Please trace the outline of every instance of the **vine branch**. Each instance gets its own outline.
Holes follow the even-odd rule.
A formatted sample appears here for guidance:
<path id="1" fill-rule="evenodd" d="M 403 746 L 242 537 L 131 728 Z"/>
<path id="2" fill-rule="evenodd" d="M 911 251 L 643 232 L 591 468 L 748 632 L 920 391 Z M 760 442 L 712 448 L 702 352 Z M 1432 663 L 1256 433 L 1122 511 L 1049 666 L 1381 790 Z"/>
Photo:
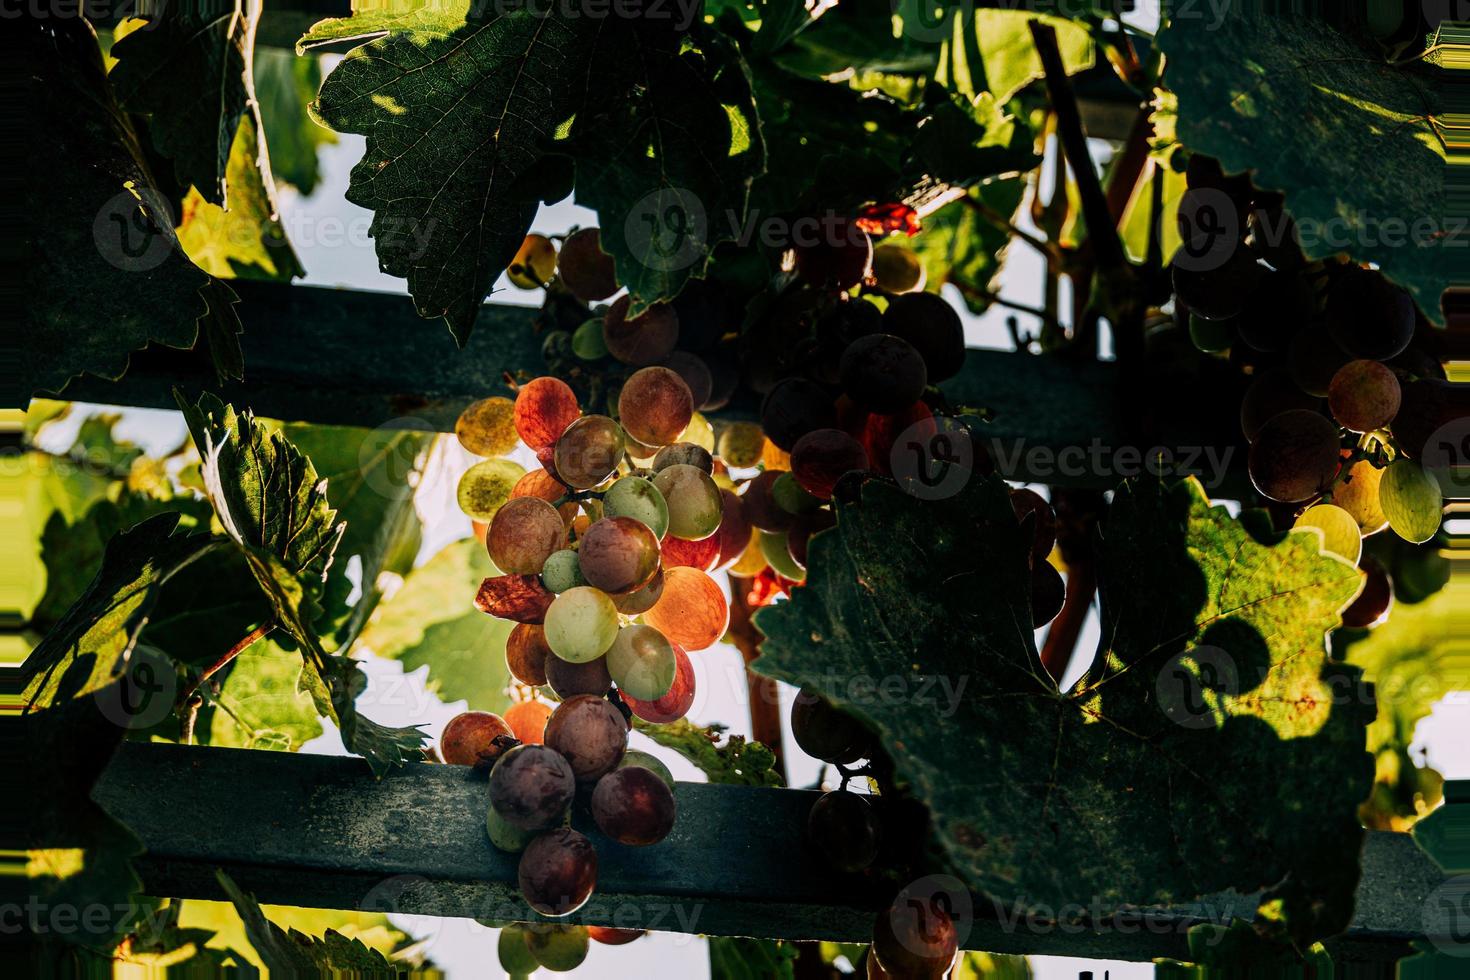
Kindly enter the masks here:
<path id="1" fill-rule="evenodd" d="M 205 669 L 201 674 L 180 696 L 177 703 L 182 706 L 187 704 L 206 680 L 229 664 L 239 655 L 260 639 L 270 633 L 275 627 L 275 620 L 269 620 L 249 632 L 224 653 L 219 659 Z"/>

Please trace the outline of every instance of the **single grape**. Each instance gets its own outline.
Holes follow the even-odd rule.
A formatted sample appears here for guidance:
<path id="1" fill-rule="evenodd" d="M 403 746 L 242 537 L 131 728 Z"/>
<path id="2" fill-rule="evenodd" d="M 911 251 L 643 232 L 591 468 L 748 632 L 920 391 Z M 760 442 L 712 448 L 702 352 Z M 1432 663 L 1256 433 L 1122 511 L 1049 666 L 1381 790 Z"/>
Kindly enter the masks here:
<path id="1" fill-rule="evenodd" d="M 641 930 L 620 929 L 613 927 L 588 926 L 587 929 L 591 940 L 604 945 L 624 945 L 642 937 L 645 933 Z"/>
<path id="2" fill-rule="evenodd" d="M 1371 556 L 1364 556 L 1360 567 L 1365 574 L 1365 580 L 1361 592 L 1341 614 L 1343 625 L 1352 628 L 1367 628 L 1382 620 L 1393 603 L 1393 588 L 1388 574 L 1382 563 Z"/>
<path id="3" fill-rule="evenodd" d="M 540 830 L 554 826 L 561 821 L 575 793 L 575 773 L 568 760 L 546 745 L 524 744 L 506 751 L 490 772 L 489 789 L 491 805 L 508 824 L 523 830 Z"/>
<path id="4" fill-rule="evenodd" d="M 957 935 L 942 892 L 933 896 L 901 892 L 890 908 L 879 914 L 874 926 L 873 951 L 881 966 L 896 978 L 941 978 L 953 963 L 958 949 Z"/>
<path id="5" fill-rule="evenodd" d="M 795 515 L 806 514 L 821 508 L 824 502 L 804 489 L 794 473 L 786 472 L 780 474 L 771 487 L 772 498 L 776 505 L 788 513 Z"/>
<path id="6" fill-rule="evenodd" d="M 639 624 L 623 627 L 606 656 L 607 668 L 620 690 L 641 700 L 654 700 L 667 694 L 673 684 L 676 672 L 676 660 L 671 643 L 655 628 Z"/>
<path id="7" fill-rule="evenodd" d="M 599 316 L 581 323 L 572 334 L 571 346 L 573 354 L 582 361 L 593 362 L 608 356 L 609 352 L 603 334 L 603 319 Z"/>
<path id="8" fill-rule="evenodd" d="M 804 489 L 819 500 L 829 500 L 839 479 L 847 473 L 866 470 L 869 463 L 866 450 L 859 441 L 847 433 L 837 429 L 819 429 L 804 435 L 793 448 L 791 473 Z"/>
<path id="9" fill-rule="evenodd" d="M 850 290 L 860 284 L 868 274 L 871 266 L 873 250 L 872 241 L 851 218 L 828 215 L 815 221 L 819 230 L 808 230 L 803 238 L 794 235 L 795 270 L 802 279 L 816 287 L 840 291 Z"/>
<path id="10" fill-rule="evenodd" d="M 656 604 L 644 614 L 644 622 L 660 631 L 665 637 L 688 650 L 703 650 L 719 640 L 728 626 L 728 604 L 718 585 L 703 571 L 685 567 L 666 569 L 664 591 Z"/>
<path id="11" fill-rule="evenodd" d="M 541 571 L 542 579 L 548 590 L 558 594 L 574 587 L 589 584 L 581 572 L 577 552 L 570 549 L 563 549 L 552 553 L 546 560 Z"/>
<path id="12" fill-rule="evenodd" d="M 852 716 L 838 709 L 811 688 L 803 687 L 792 704 L 790 719 L 793 736 L 801 749 L 807 754 L 824 762 L 847 765 L 866 757 L 875 749 L 875 742 L 870 732 Z"/>
<path id="13" fill-rule="evenodd" d="M 927 368 L 921 355 L 907 340 L 888 334 L 874 334 L 855 340 L 841 356 L 841 381 L 843 390 L 854 402 L 870 411 L 884 413 L 900 411 L 919 399 L 928 383 Z"/>
<path id="14" fill-rule="evenodd" d="M 555 274 L 557 259 L 555 247 L 547 237 L 539 234 L 528 234 L 506 270 L 508 280 L 519 289 L 529 290 L 543 287 Z"/>
<path id="15" fill-rule="evenodd" d="M 691 541 L 670 535 L 662 541 L 662 568 L 686 567 L 707 571 L 714 569 L 720 554 L 720 536 L 716 534 L 705 538 Z"/>
<path id="16" fill-rule="evenodd" d="M 668 507 L 662 495 L 651 481 L 638 476 L 628 476 L 619 479 L 610 487 L 603 499 L 604 514 L 608 517 L 626 517 L 639 521 L 652 530 L 656 537 L 661 538 L 667 533 L 669 521 Z"/>
<path id="17" fill-rule="evenodd" d="M 546 669 L 549 656 L 554 658 L 545 640 L 543 626 L 530 624 L 517 624 L 508 636 L 506 644 L 506 661 L 511 675 L 517 682 L 530 686 L 538 686 L 547 683 Z"/>
<path id="18" fill-rule="evenodd" d="M 1191 313 L 1213 320 L 1229 319 L 1240 315 L 1267 270 L 1256 262 L 1254 255 L 1239 241 L 1216 240 L 1201 235 L 1183 246 L 1182 251 L 1195 260 L 1183 265 L 1177 261 L 1173 264 L 1172 279 L 1175 294 Z"/>
<path id="19" fill-rule="evenodd" d="M 666 467 L 655 474 L 652 481 L 667 503 L 669 518 L 669 535 L 689 540 L 697 540 L 711 536 L 717 531 L 723 512 L 723 504 L 719 488 L 709 474 L 693 465 L 677 463 Z"/>
<path id="20" fill-rule="evenodd" d="M 497 943 L 498 958 L 502 969 L 512 976 L 520 976 L 529 975 L 539 968 L 539 962 L 532 954 L 527 942 L 528 931 L 517 927 L 507 926 L 501 930 Z"/>
<path id="21" fill-rule="evenodd" d="M 552 505 L 536 497 L 519 497 L 508 500 L 494 515 L 487 536 L 488 553 L 498 568 L 509 574 L 539 574 L 548 558 L 564 544 L 566 535 L 562 517 Z"/>
<path id="22" fill-rule="evenodd" d="M 518 883 L 523 897 L 532 908 L 546 916 L 561 916 L 569 914 L 584 905 L 595 887 L 597 872 L 597 856 L 591 842 L 582 834 L 569 828 L 562 827 L 542 833 L 528 845 L 522 854 L 518 870 Z"/>
<path id="23" fill-rule="evenodd" d="M 663 840 L 672 829 L 676 818 L 676 802 L 671 788 L 655 772 L 639 767 L 619 768 L 599 780 L 591 795 L 590 808 L 595 822 L 602 833 L 619 843 L 629 846 L 648 846 Z"/>
<path id="24" fill-rule="evenodd" d="M 602 697 L 583 694 L 569 698 L 553 711 L 545 732 L 545 745 L 561 754 L 569 764 L 577 781 L 587 783 L 594 782 L 614 769 L 626 751 L 628 738 L 628 723 L 617 707 Z"/>
<path id="25" fill-rule="evenodd" d="M 1189 333 L 1192 342 L 1199 351 L 1206 353 L 1219 353 L 1227 350 L 1235 343 L 1238 333 L 1235 319 L 1219 320 L 1210 320 L 1196 314 L 1191 313 L 1189 317 Z"/>
<path id="26" fill-rule="evenodd" d="M 657 455 L 658 447 L 646 445 L 625 434 L 625 449 L 629 457 L 640 467 L 646 469 L 650 467 L 652 460 Z"/>
<path id="27" fill-rule="evenodd" d="M 589 489 L 601 483 L 616 469 L 625 449 L 623 430 L 613 419 L 601 415 L 590 415 L 578 419 L 565 430 L 555 444 L 554 457 L 556 475 L 566 484 L 577 489 Z"/>
<path id="28" fill-rule="evenodd" d="M 1332 491 L 1332 502 L 1347 511 L 1356 521 L 1363 536 L 1369 536 L 1384 529 L 1388 522 L 1380 504 L 1379 491 L 1383 470 L 1367 460 L 1359 460 L 1353 464 Z"/>
<path id="29" fill-rule="evenodd" d="M 686 715 L 693 703 L 695 695 L 695 676 L 691 661 L 684 649 L 676 643 L 674 647 L 676 666 L 675 680 L 669 691 L 659 698 L 648 701 L 643 701 L 624 694 L 624 700 L 634 715 L 646 721 L 657 724 L 668 724 L 678 720 Z"/>
<path id="30" fill-rule="evenodd" d="M 619 362 L 638 367 L 658 364 L 666 360 L 674 350 L 679 334 L 679 319 L 673 307 L 664 303 L 655 304 L 636 317 L 627 316 L 631 306 L 631 297 L 624 295 L 611 305 L 604 318 L 603 339 L 610 354 Z"/>
<path id="31" fill-rule="evenodd" d="M 752 526 L 747 544 L 727 570 L 732 578 L 747 578 L 760 575 L 768 566 L 761 545 L 763 532 Z"/>
<path id="32" fill-rule="evenodd" d="M 912 249 L 897 244 L 882 244 L 873 249 L 872 272 L 879 288 L 887 292 L 897 294 L 910 293 L 923 288 L 926 278 L 926 271 L 919 257 Z"/>
<path id="33" fill-rule="evenodd" d="M 808 839 L 829 866 L 836 870 L 850 873 L 862 871 L 871 866 L 878 856 L 882 827 L 878 812 L 865 796 L 840 790 L 826 793 L 814 803 L 807 820 Z"/>
<path id="34" fill-rule="evenodd" d="M 667 367 L 643 367 L 629 377 L 619 394 L 618 407 L 620 422 L 628 434 L 641 443 L 651 446 L 664 446 L 677 440 L 690 423 L 694 409 L 694 402 L 689 387 L 679 375 Z"/>
<path id="35" fill-rule="evenodd" d="M 579 299 L 588 304 L 606 299 L 617 291 L 614 260 L 600 248 L 600 233 L 598 228 L 586 228 L 573 233 L 565 239 L 558 257 L 558 271 L 564 285 Z"/>
<path id="36" fill-rule="evenodd" d="M 689 424 L 681 435 L 681 441 L 691 444 L 711 454 L 715 452 L 716 442 L 713 426 L 704 415 L 697 411 L 692 416 Z"/>
<path id="37" fill-rule="evenodd" d="M 1304 410 L 1315 410 L 1319 404 L 1319 400 L 1301 390 L 1286 373 L 1276 370 L 1264 372 L 1254 379 L 1242 399 L 1240 418 L 1242 430 L 1248 441 L 1254 441 L 1267 422 L 1283 412 L 1299 409 Z"/>
<path id="38" fill-rule="evenodd" d="M 520 853 L 539 831 L 521 829 L 510 823 L 491 805 L 487 810 L 486 824 L 487 834 L 493 846 L 508 853 Z"/>
<path id="39" fill-rule="evenodd" d="M 630 616 L 640 615 L 653 607 L 662 595 L 664 584 L 664 575 L 661 567 L 647 585 L 630 594 L 614 597 L 613 601 L 618 612 Z"/>
<path id="40" fill-rule="evenodd" d="M 650 468 L 656 473 L 672 465 L 679 464 L 691 465 L 711 475 L 714 471 L 714 459 L 710 452 L 703 447 L 689 442 L 679 442 L 664 447 L 657 452 Z"/>
<path id="41" fill-rule="evenodd" d="M 1331 504 L 1318 504 L 1307 509 L 1295 521 L 1294 528 L 1313 529 L 1321 533 L 1322 552 L 1340 557 L 1352 564 L 1356 565 L 1361 554 L 1362 539 L 1360 527 L 1354 517 L 1342 507 Z"/>
<path id="42" fill-rule="evenodd" d="M 456 420 L 455 431 L 458 441 L 465 450 L 478 456 L 489 457 L 503 456 L 513 451 L 519 439 L 514 424 L 514 403 L 508 398 L 497 396 L 477 401 L 467 406 Z"/>
<path id="43" fill-rule="evenodd" d="M 1018 521 L 1024 524 L 1028 518 L 1032 520 L 1032 539 L 1031 556 L 1033 563 L 1045 561 L 1055 545 L 1057 538 L 1057 525 L 1055 513 L 1049 503 L 1036 492 L 1026 488 L 1013 488 L 1010 492 L 1012 507 Z"/>
<path id="44" fill-rule="evenodd" d="M 516 483 L 511 493 L 511 498 L 528 497 L 535 497 L 553 504 L 567 494 L 567 488 L 545 469 L 537 469 L 526 472 Z M 575 502 L 568 502 L 558 507 L 558 512 L 562 514 L 564 521 L 568 521 L 576 516 L 578 509 Z"/>
<path id="45" fill-rule="evenodd" d="M 789 548 L 788 532 L 761 532 L 761 551 L 767 562 L 776 573 L 787 579 L 798 582 L 804 581 L 806 577 L 806 569 L 796 561 Z"/>
<path id="46" fill-rule="evenodd" d="M 524 468 L 509 459 L 486 459 L 472 466 L 461 476 L 456 489 L 457 502 L 462 512 L 473 519 L 484 522 L 492 521 L 498 510 L 511 498 L 512 490 L 525 473 Z"/>
<path id="47" fill-rule="evenodd" d="M 729 425 L 720 433 L 718 441 L 718 454 L 728 467 L 745 468 L 754 466 L 760 461 L 765 438 L 760 426 L 752 423 L 744 422 L 736 422 Z"/>
<path id="48" fill-rule="evenodd" d="M 956 376 L 962 368 L 966 352 L 963 327 L 957 310 L 937 293 L 913 293 L 892 299 L 882 318 L 882 331 L 906 340 L 919 352 L 926 366 L 928 382 L 933 384 Z"/>
<path id="49" fill-rule="evenodd" d="M 618 626 L 618 612 L 611 599 L 599 589 L 584 586 L 573 588 L 557 596 L 546 613 L 544 625 L 546 641 L 556 656 L 575 663 L 588 661 L 603 655 L 616 637 Z"/>
<path id="50" fill-rule="evenodd" d="M 539 377 L 518 389 L 514 407 L 514 426 L 521 439 L 534 450 L 552 446 L 566 429 L 581 415 L 575 393 L 564 381 L 550 377 Z"/>
<path id="51" fill-rule="evenodd" d="M 1333 423 L 1316 412 L 1305 410 L 1292 410 L 1278 414 L 1264 425 L 1251 445 L 1248 460 L 1248 471 L 1253 484 L 1264 497 L 1284 503 L 1304 502 L 1320 494 L 1330 487 L 1340 467 L 1339 431 Z"/>
<path id="52" fill-rule="evenodd" d="M 762 405 L 760 427 L 766 438 L 782 449 L 790 450 L 801 436 L 817 429 L 832 427 L 836 422 L 831 394 L 815 383 L 802 378 L 788 378 L 775 385 L 766 396 Z"/>
<path id="53" fill-rule="evenodd" d="M 1391 369 L 1374 360 L 1355 360 L 1342 367 L 1334 376 L 1329 386 L 1328 401 L 1330 411 L 1339 424 L 1352 431 L 1363 433 L 1374 431 L 1388 426 L 1397 414 L 1401 405 L 1402 391 L 1397 377 Z"/>
<path id="54" fill-rule="evenodd" d="M 1353 359 L 1341 348 L 1324 325 L 1314 324 L 1303 329 L 1292 339 L 1288 349 L 1288 367 L 1291 379 L 1301 390 L 1316 397 L 1327 397 L 1331 380 L 1340 368 Z"/>
<path id="55" fill-rule="evenodd" d="M 471 766 L 482 769 L 489 769 L 516 741 L 510 727 L 499 715 L 482 711 L 467 711 L 456 716 L 447 723 L 439 740 L 439 754 L 446 764 Z"/>
<path id="56" fill-rule="evenodd" d="M 752 529 L 744 511 L 741 498 L 733 490 L 721 488 L 722 506 L 722 517 L 718 533 L 714 537 L 718 540 L 719 552 L 715 568 L 727 568 L 736 561 L 749 543 Z"/>
<path id="57" fill-rule="evenodd" d="M 641 750 L 629 749 L 625 754 L 618 768 L 640 767 L 653 772 L 672 790 L 676 784 L 672 774 L 666 765 L 657 757 Z"/>
<path id="58" fill-rule="evenodd" d="M 1039 560 L 1033 563 L 1031 574 L 1031 604 L 1033 627 L 1038 629 L 1050 622 L 1059 614 L 1065 602 L 1065 583 L 1061 575 L 1055 567 L 1045 560 Z"/>
<path id="59" fill-rule="evenodd" d="M 548 659 L 546 672 L 547 684 L 559 699 L 566 700 L 579 695 L 594 695 L 600 697 L 606 694 L 612 687 L 612 679 L 608 669 L 608 661 L 606 655 L 581 663 L 573 663 L 554 656 Z"/>
<path id="60" fill-rule="evenodd" d="M 543 745 L 545 727 L 551 713 L 551 708 L 542 701 L 530 700 L 517 702 L 506 709 L 503 716 L 518 740 L 527 745 Z"/>
<path id="61" fill-rule="evenodd" d="M 1325 317 L 1334 338 L 1343 349 L 1355 357 L 1372 360 L 1387 360 L 1401 353 L 1412 340 L 1416 323 L 1414 303 L 1407 292 L 1387 280 L 1379 272 L 1353 267 L 1344 271 L 1329 288 Z"/>
<path id="62" fill-rule="evenodd" d="M 579 562 L 582 574 L 590 585 L 610 595 L 625 595 L 644 587 L 659 569 L 660 551 L 658 537 L 648 525 L 631 517 L 615 516 L 604 518 L 593 523 L 581 539 L 579 546 Z"/>
<path id="63" fill-rule="evenodd" d="M 710 368 L 702 357 L 684 350 L 675 350 L 661 365 L 674 371 L 682 378 L 690 390 L 695 408 L 699 408 L 707 402 L 713 393 L 714 379 Z"/>
<path id="64" fill-rule="evenodd" d="M 570 972 L 582 965 L 588 955 L 590 935 L 586 926 L 548 926 L 544 924 L 536 924 L 526 932 L 526 944 L 540 966 L 552 972 Z"/>
<path id="65" fill-rule="evenodd" d="M 1401 457 L 1389 464 L 1383 473 L 1379 488 L 1380 504 L 1390 526 L 1398 536 L 1411 543 L 1422 544 L 1430 540 L 1438 533 L 1443 516 L 1443 493 L 1438 481 L 1417 461 Z"/>
<path id="66" fill-rule="evenodd" d="M 794 522 L 793 515 L 779 506 L 774 499 L 774 485 L 784 471 L 767 469 L 747 483 L 741 499 L 744 513 L 750 525 L 763 531 L 778 532 L 788 530 Z"/>

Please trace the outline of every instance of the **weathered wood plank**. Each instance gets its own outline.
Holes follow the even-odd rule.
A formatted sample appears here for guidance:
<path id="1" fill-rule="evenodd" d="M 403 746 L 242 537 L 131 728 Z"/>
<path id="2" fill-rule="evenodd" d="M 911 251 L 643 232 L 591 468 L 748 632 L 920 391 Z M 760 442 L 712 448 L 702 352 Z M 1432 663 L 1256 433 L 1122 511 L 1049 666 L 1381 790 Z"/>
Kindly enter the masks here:
<path id="1" fill-rule="evenodd" d="M 514 920 L 534 918 L 515 890 L 516 858 L 493 849 L 483 829 L 486 783 L 459 767 L 422 765 L 399 771 L 375 782 L 361 759 L 125 742 L 94 791 L 94 799 L 139 834 L 147 852 L 137 863 L 149 894 L 221 899 L 213 874 L 220 867 L 262 901 L 291 905 Z M 670 838 L 652 848 L 624 848 L 599 837 L 583 815 L 573 821 L 596 840 L 600 865 L 597 894 L 571 921 L 686 933 L 865 942 L 883 895 L 864 877 L 833 874 L 815 861 L 802 839 L 813 792 L 679 783 L 679 820 Z M 1099 929 L 1064 928 L 1048 922 L 1009 921 L 979 899 L 965 946 L 999 952 L 1040 953 L 1133 960 L 1185 955 L 1185 929 L 1199 918 L 1252 913 L 1255 896 L 1218 896 Z M 1403 954 L 1406 942 L 1422 935 L 1427 897 L 1444 877 L 1407 835 L 1369 834 L 1355 926 L 1335 945 L 1352 958 L 1391 959 Z"/>

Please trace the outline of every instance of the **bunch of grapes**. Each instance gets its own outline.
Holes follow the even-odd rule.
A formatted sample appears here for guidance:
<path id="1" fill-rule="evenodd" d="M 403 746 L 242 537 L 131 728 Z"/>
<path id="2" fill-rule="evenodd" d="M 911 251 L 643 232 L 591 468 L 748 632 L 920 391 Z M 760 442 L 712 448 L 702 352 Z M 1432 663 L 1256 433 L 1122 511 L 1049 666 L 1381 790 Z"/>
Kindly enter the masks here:
<path id="1" fill-rule="evenodd" d="M 1240 425 L 1249 445 L 1248 474 L 1279 526 L 1317 529 L 1323 536 L 1323 550 L 1362 567 L 1367 584 L 1343 616 L 1344 624 L 1363 628 L 1383 619 L 1394 593 L 1384 565 L 1363 552 L 1363 539 L 1388 528 L 1414 544 L 1430 541 L 1439 531 L 1443 506 L 1442 488 L 1422 458 L 1430 435 L 1453 418 L 1445 376 L 1431 333 L 1408 293 L 1374 270 L 1342 262 L 1308 262 L 1280 196 L 1255 190 L 1246 175 L 1226 176 L 1215 161 L 1197 155 L 1188 162 L 1188 190 L 1178 212 L 1183 246 L 1171 272 L 1178 316 L 1187 319 L 1190 336 L 1199 350 L 1230 359 L 1248 380 L 1240 407 Z"/>

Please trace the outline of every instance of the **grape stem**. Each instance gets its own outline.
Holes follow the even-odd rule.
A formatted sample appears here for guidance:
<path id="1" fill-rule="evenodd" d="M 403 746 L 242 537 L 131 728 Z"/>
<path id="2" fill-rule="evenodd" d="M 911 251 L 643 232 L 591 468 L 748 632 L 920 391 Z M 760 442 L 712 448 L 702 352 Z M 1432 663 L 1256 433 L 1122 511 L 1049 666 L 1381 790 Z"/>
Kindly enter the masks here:
<path id="1" fill-rule="evenodd" d="M 568 503 L 585 501 L 591 499 L 604 499 L 606 491 L 585 490 L 583 491 L 576 491 L 563 495 L 553 502 L 553 506 L 558 508 Z"/>
<path id="2" fill-rule="evenodd" d="M 229 664 L 241 653 L 273 630 L 275 625 L 274 620 L 268 620 L 245 635 L 230 648 L 216 661 L 204 670 L 198 678 L 180 695 L 177 704 L 181 706 L 188 705 L 200 687 L 206 680 Z M 197 713 L 197 706 L 192 710 Z"/>

